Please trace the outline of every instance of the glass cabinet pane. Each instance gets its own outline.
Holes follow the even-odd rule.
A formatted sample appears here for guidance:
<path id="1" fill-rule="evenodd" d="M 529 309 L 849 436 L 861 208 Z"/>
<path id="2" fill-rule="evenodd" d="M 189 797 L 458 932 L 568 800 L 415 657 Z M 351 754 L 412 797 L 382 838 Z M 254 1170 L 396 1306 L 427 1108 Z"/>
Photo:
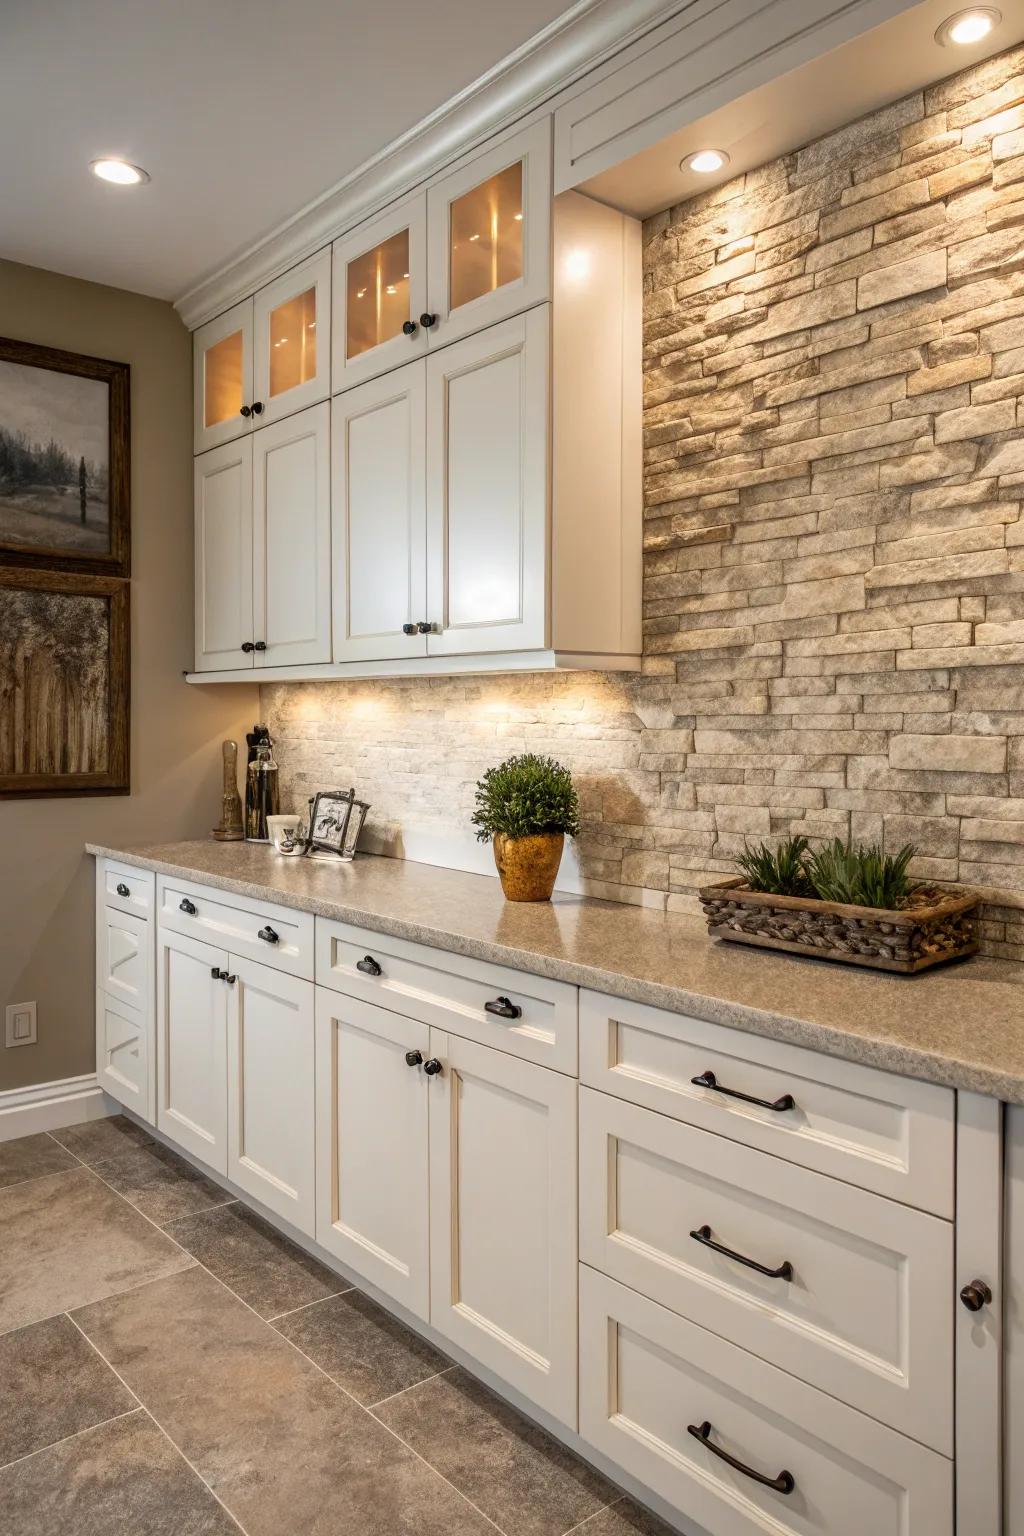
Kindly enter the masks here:
<path id="1" fill-rule="evenodd" d="M 243 404 L 243 334 L 241 329 L 223 338 L 206 349 L 204 356 L 204 426 L 209 428 L 237 416 Z"/>
<path id="2" fill-rule="evenodd" d="M 270 329 L 269 393 L 273 398 L 314 378 L 316 373 L 317 335 L 316 288 L 311 288 L 295 296 L 271 311 L 269 319 Z"/>
<path id="3" fill-rule="evenodd" d="M 469 191 L 450 204 L 450 306 L 452 310 L 523 276 L 523 213 L 522 162 L 517 162 Z"/>
<path id="4" fill-rule="evenodd" d="M 346 358 L 351 359 L 400 334 L 404 323 L 411 318 L 409 308 L 409 229 L 404 229 L 349 263 L 347 269 L 347 295 Z"/>

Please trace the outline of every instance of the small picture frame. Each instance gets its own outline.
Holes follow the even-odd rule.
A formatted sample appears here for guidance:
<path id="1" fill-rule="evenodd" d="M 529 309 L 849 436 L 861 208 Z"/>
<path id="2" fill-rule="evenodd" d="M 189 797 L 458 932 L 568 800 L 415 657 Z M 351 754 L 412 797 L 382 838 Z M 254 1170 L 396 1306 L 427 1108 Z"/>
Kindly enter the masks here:
<path id="1" fill-rule="evenodd" d="M 341 857 L 344 853 L 348 823 L 354 800 L 354 789 L 323 791 L 317 793 L 310 803 L 310 814 L 306 850 L 309 854 L 326 853 Z"/>

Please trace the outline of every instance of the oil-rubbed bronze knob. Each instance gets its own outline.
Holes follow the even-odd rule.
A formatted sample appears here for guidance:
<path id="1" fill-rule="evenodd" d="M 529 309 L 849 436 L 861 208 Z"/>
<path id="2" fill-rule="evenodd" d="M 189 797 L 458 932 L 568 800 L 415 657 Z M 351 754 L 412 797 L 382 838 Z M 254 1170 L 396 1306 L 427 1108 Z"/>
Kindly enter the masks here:
<path id="1" fill-rule="evenodd" d="M 123 898 L 127 898 L 130 894 L 130 888 L 123 882 L 119 882 L 116 887 L 116 893 Z"/>
<path id="2" fill-rule="evenodd" d="M 407 1065 L 411 1067 L 416 1067 L 422 1065 L 423 1061 L 422 1053 L 418 1050 L 410 1050 L 405 1053 L 405 1060 Z"/>
<path id="3" fill-rule="evenodd" d="M 428 312 L 424 312 L 420 317 L 420 324 L 426 329 L 432 328 L 436 323 L 438 318 L 436 314 L 432 314 Z"/>
<path id="4" fill-rule="evenodd" d="M 402 330 L 405 335 L 410 337 L 414 335 L 418 328 L 416 322 L 412 320 L 406 320 L 403 324 Z"/>
<path id="5" fill-rule="evenodd" d="M 971 1312 L 978 1312 L 985 1306 L 991 1304 L 993 1298 L 990 1287 L 982 1280 L 976 1279 L 963 1287 L 959 1293 L 961 1302 Z"/>
<path id="6" fill-rule="evenodd" d="M 423 1070 L 429 1076 L 440 1074 L 443 1070 L 441 1062 L 436 1058 L 431 1058 L 424 1063 Z"/>

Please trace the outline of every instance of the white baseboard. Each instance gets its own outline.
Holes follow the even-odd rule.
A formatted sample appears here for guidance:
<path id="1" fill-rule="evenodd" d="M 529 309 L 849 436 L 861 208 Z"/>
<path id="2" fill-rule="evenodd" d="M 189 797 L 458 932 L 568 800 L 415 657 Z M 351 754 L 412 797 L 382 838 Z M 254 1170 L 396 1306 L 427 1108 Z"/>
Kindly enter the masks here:
<path id="1" fill-rule="evenodd" d="M 100 1088 L 95 1072 L 86 1075 L 0 1092 L 0 1142 L 31 1134 L 58 1129 L 88 1120 L 99 1119 L 119 1112 L 120 1107 Z"/>

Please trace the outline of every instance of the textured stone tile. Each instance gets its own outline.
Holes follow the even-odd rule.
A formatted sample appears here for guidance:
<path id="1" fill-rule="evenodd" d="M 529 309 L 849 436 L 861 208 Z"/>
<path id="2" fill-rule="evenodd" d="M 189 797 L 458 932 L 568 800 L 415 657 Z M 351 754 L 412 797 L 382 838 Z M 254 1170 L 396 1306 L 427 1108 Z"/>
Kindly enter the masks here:
<path id="1" fill-rule="evenodd" d="M 857 280 L 857 309 L 867 309 L 944 285 L 946 281 L 947 258 L 945 248 L 935 251 L 923 252 L 907 259 L 867 272 Z"/>
<path id="2" fill-rule="evenodd" d="M 423 1456 L 503 1530 L 518 1536 L 560 1536 L 618 1497 L 616 1490 L 591 1468 L 459 1368 L 399 1395 L 375 1411 L 384 1423 Z"/>
<path id="3" fill-rule="evenodd" d="M 154 1145 L 150 1135 L 126 1116 L 117 1116 L 85 1122 L 52 1132 L 55 1139 L 81 1161 L 92 1167 L 132 1147 Z"/>
<path id="4" fill-rule="evenodd" d="M 967 736 L 905 734 L 893 737 L 890 745 L 889 754 L 890 765 L 896 768 L 996 774 L 1006 771 L 1006 742 L 1004 738 Z"/>
<path id="5" fill-rule="evenodd" d="M 194 1261 L 85 1168 L 21 1184 L 0 1192 L 0 1333 L 189 1267 Z"/>
<path id="6" fill-rule="evenodd" d="M 451 1367 L 451 1361 L 360 1291 L 353 1290 L 276 1319 L 272 1325 L 362 1404 L 371 1405 Z"/>
<path id="7" fill-rule="evenodd" d="M 126 1536 L 239 1536 L 239 1528 L 152 1420 L 141 1409 L 127 1417 L 96 1427 L 0 1471 L 0 1516 L 5 1536 Z"/>
<path id="8" fill-rule="evenodd" d="M 135 1400 L 65 1314 L 0 1335 L 0 1466 L 137 1407 Z"/>
<path id="9" fill-rule="evenodd" d="M 624 1498 L 587 1521 L 573 1536 L 676 1536 L 672 1529 L 650 1511 L 628 1498 Z"/>
<path id="10" fill-rule="evenodd" d="M 262 1316 L 270 1318 L 349 1289 L 348 1283 L 324 1267 L 260 1217 L 237 1202 L 167 1224 L 169 1235 Z"/>
<path id="11" fill-rule="evenodd" d="M 96 1172 L 101 1178 L 151 1220 L 161 1225 L 231 1201 L 232 1196 L 182 1158 L 160 1143 L 154 1141 L 149 1145 L 130 1145 L 110 1158 L 95 1165 Z"/>
<path id="12" fill-rule="evenodd" d="M 279 1536 L 292 1532 L 320 1536 L 356 1531 L 361 1536 L 493 1536 L 493 1528 L 448 1485 L 286 1341 L 200 1268 L 75 1313 L 78 1322 L 251 1536 Z"/>
<path id="13" fill-rule="evenodd" d="M 80 1166 L 78 1160 L 57 1143 L 48 1134 L 40 1133 L 0 1142 L 0 1189 L 6 1187 Z"/>

